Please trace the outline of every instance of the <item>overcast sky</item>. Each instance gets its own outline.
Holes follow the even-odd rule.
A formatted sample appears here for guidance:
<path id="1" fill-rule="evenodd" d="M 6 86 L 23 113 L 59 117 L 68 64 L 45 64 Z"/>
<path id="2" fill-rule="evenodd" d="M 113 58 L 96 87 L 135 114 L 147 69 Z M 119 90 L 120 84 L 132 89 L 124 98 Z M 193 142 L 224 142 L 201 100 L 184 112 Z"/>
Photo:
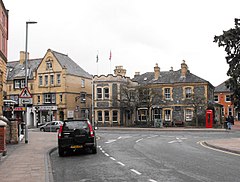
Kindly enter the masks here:
<path id="1" fill-rule="evenodd" d="M 216 43 L 213 43 L 214 35 L 221 35 L 223 30 L 227 30 L 234 27 L 234 18 L 240 18 L 240 0 L 119 0 L 27 0 L 3 0 L 5 6 L 9 11 L 9 26 L 8 61 L 15 61 L 19 59 L 19 51 L 25 51 L 25 39 L 26 29 L 25 22 L 30 20 L 39 22 L 37 24 L 29 25 L 28 44 L 28 50 L 30 53 L 30 58 L 42 58 L 49 48 L 55 51 L 66 54 L 76 62 L 84 69 L 91 74 L 107 74 L 112 73 L 115 66 L 122 65 L 127 71 L 127 76 L 132 78 L 137 70 L 141 73 L 152 72 L 157 62 L 162 71 L 168 71 L 172 66 L 174 70 L 179 70 L 183 59 L 185 60 L 189 68 L 190 72 L 198 76 L 211 82 L 215 87 L 227 79 L 226 73 L 228 69 L 225 58 L 225 52 L 223 48 L 219 48 Z M 110 49 L 112 53 L 112 58 L 111 62 L 109 61 Z M 96 64 L 96 55 L 99 54 L 99 60 Z"/>

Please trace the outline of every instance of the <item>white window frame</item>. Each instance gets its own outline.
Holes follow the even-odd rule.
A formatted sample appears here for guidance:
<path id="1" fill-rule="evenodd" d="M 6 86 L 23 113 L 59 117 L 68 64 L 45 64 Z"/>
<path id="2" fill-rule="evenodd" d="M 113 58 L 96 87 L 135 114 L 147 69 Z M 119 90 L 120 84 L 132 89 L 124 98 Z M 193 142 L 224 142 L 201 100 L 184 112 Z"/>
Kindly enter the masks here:
<path id="1" fill-rule="evenodd" d="M 43 84 L 43 76 L 41 75 L 39 75 L 39 86 L 42 86 Z"/>
<path id="2" fill-rule="evenodd" d="M 61 83 L 61 74 L 57 74 L 57 84 L 60 85 Z"/>
<path id="3" fill-rule="evenodd" d="M 104 95 L 104 99 L 109 99 L 109 88 L 108 87 L 104 87 L 106 88 L 103 88 Z M 108 92 L 106 92 L 107 90 Z"/>
<path id="4" fill-rule="evenodd" d="M 99 88 L 98 86 L 97 91 L 97 99 L 102 99 L 102 88 Z"/>
<path id="5" fill-rule="evenodd" d="M 232 107 L 228 107 L 228 114 L 229 116 L 233 116 L 233 111 Z"/>
<path id="6" fill-rule="evenodd" d="M 44 76 L 45 82 L 45 86 L 48 86 L 48 75 L 46 75 Z"/>
<path id="7" fill-rule="evenodd" d="M 164 120 L 167 121 L 171 121 L 171 110 L 170 109 L 166 109 L 165 111 L 164 109 Z M 169 110 L 169 114 L 168 112 Z"/>
<path id="8" fill-rule="evenodd" d="M 164 95 L 166 100 L 170 100 L 171 98 L 171 88 L 164 88 Z M 168 93 L 168 91 L 169 91 L 169 92 Z"/>
<path id="9" fill-rule="evenodd" d="M 110 121 L 110 113 L 107 109 L 105 112 L 104 110 L 104 121 L 108 121 L 106 122 Z"/>
<path id="10" fill-rule="evenodd" d="M 185 98 L 187 99 L 192 98 L 192 88 L 190 87 L 186 87 L 185 90 Z"/>
<path id="11" fill-rule="evenodd" d="M 18 88 L 16 89 L 20 88 L 20 80 L 14 80 L 14 88 Z"/>
<path id="12" fill-rule="evenodd" d="M 113 122 L 117 122 L 118 118 L 118 111 L 117 110 L 113 110 L 112 113 L 112 120 Z"/>
<path id="13" fill-rule="evenodd" d="M 85 80 L 83 78 L 81 81 L 81 87 L 84 88 L 85 88 Z"/>
<path id="14" fill-rule="evenodd" d="M 219 102 L 219 95 L 214 95 L 214 100 L 215 102 Z"/>
<path id="15" fill-rule="evenodd" d="M 229 95 L 225 95 L 225 102 L 231 102 L 231 96 Z M 228 101 L 228 99 L 229 99 L 229 100 Z"/>
<path id="16" fill-rule="evenodd" d="M 52 73 L 50 76 L 50 84 L 53 85 L 54 85 L 54 75 Z"/>
<path id="17" fill-rule="evenodd" d="M 186 109 L 185 112 L 185 120 L 188 121 L 192 121 L 193 117 L 193 110 L 189 109 Z"/>

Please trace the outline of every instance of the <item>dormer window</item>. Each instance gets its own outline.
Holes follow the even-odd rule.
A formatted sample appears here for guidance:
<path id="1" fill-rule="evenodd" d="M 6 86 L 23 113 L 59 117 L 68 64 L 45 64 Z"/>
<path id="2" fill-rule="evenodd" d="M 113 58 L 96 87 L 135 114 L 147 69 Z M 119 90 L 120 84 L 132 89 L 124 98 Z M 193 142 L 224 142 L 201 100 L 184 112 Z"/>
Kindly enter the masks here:
<path id="1" fill-rule="evenodd" d="M 46 68 L 47 70 L 51 70 L 52 68 L 52 60 L 48 59 L 46 62 Z"/>

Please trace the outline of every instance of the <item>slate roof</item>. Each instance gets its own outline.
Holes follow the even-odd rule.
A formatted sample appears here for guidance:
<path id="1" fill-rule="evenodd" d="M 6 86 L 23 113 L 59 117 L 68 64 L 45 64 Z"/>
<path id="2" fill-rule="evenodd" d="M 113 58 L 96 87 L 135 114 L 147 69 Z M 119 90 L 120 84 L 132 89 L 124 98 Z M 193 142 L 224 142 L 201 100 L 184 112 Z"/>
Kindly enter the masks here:
<path id="1" fill-rule="evenodd" d="M 70 74 L 83 77 L 86 78 L 92 78 L 92 77 L 89 73 L 84 70 L 70 58 L 66 55 L 61 53 L 55 52 L 57 51 L 50 50 L 56 58 L 61 66 L 63 67 L 61 68 L 66 68 L 67 73 Z M 13 61 L 7 63 L 8 74 L 7 75 L 7 80 L 11 80 L 19 78 L 20 79 L 24 78 L 25 76 L 25 64 L 20 64 L 20 61 Z M 33 78 L 33 72 L 37 69 L 40 64 L 42 60 L 42 58 L 38 58 L 40 59 L 32 59 L 28 60 L 28 68 L 30 68 L 29 76 L 29 80 Z"/>
<path id="2" fill-rule="evenodd" d="M 181 74 L 181 68 L 180 70 L 174 71 L 173 70 L 169 71 L 161 71 L 160 74 L 159 78 L 156 80 L 154 78 L 154 72 L 148 72 L 141 75 L 135 76 L 132 80 L 137 82 L 140 84 L 165 84 L 184 83 L 209 83 L 209 82 L 191 73 L 190 72 L 190 71 L 187 72 L 186 77 L 182 77 Z"/>
<path id="3" fill-rule="evenodd" d="M 8 62 L 7 65 L 8 74 L 7 75 L 7 80 L 11 80 L 19 78 L 20 79 L 24 78 L 25 76 L 25 62 L 24 64 L 20 64 L 20 61 L 11 61 L 13 62 Z M 40 58 L 38 59 L 32 59 L 28 60 L 29 75 L 29 79 L 32 79 L 33 77 L 33 73 L 37 68 L 39 64 L 40 64 L 42 59 Z"/>
<path id="4" fill-rule="evenodd" d="M 225 81 L 219 85 L 215 87 L 214 93 L 215 92 L 230 92 L 230 89 L 226 87 L 225 82 L 228 80 Z"/>
<path id="5" fill-rule="evenodd" d="M 88 78 L 92 78 L 92 77 L 89 73 L 84 70 L 76 63 L 70 58 L 67 55 L 54 51 L 51 50 L 55 57 L 56 57 L 60 64 L 63 68 L 66 67 L 67 69 L 67 73 L 74 75 L 83 77 Z"/>

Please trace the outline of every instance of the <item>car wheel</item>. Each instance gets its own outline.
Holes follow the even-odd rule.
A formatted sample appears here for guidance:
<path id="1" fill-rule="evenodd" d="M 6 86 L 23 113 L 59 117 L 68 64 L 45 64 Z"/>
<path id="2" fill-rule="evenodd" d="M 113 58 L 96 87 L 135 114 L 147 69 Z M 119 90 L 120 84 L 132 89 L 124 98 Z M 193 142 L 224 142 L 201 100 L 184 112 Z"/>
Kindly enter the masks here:
<path id="1" fill-rule="evenodd" d="M 40 128 L 40 131 L 45 132 L 45 129 L 44 128 Z"/>
<path id="2" fill-rule="evenodd" d="M 97 147 L 95 146 L 93 147 L 92 147 L 91 151 L 92 149 L 92 154 L 97 154 Z"/>
<path id="3" fill-rule="evenodd" d="M 65 152 L 63 148 L 62 147 L 58 147 L 58 152 L 60 157 L 63 157 L 64 156 L 64 152 Z"/>

